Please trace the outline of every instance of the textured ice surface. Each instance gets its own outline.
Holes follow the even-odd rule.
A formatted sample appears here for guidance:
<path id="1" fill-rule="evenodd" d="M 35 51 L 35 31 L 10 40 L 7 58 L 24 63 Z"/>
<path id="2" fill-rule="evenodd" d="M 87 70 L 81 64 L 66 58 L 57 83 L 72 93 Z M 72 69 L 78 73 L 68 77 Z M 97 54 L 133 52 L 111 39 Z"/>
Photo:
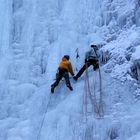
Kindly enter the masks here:
<path id="1" fill-rule="evenodd" d="M 0 140 L 35 140 L 39 136 L 41 140 L 94 140 L 140 140 L 139 104 L 140 92 L 138 83 L 140 72 L 138 65 L 134 64 L 140 59 L 140 11 L 140 2 L 136 0 L 50 0 L 1 0 L 0 5 L 0 125 Z M 75 71 L 80 69 L 84 61 L 84 53 L 88 50 L 91 43 L 97 44 L 102 49 L 101 70 L 103 79 L 104 103 L 104 110 L 105 114 L 104 119 L 99 120 L 89 115 L 88 122 L 83 124 L 82 105 L 84 89 L 84 75 L 75 83 L 72 78 L 71 80 L 74 91 L 70 92 L 62 81 L 55 91 L 55 94 L 50 98 L 50 86 L 54 80 L 59 61 L 64 54 L 69 54 Z M 40 127 L 44 117 L 44 122 L 40 134 L 39 133 Z M 76 60 L 77 48 L 80 57 Z M 88 73 L 92 76 L 92 67 Z M 134 66 L 134 73 L 132 68 Z M 45 114 L 47 108 L 47 114 Z"/>

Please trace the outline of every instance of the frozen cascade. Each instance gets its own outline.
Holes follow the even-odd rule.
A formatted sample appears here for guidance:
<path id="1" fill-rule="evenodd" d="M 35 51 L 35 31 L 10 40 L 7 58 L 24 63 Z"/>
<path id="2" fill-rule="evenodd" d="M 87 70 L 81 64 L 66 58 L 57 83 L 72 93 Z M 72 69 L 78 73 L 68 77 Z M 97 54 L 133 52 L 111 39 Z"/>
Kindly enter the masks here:
<path id="1" fill-rule="evenodd" d="M 12 5 L 12 12 L 14 13 L 20 8 L 21 8 L 23 4 L 23 0 L 13 0 Z"/>
<path id="2" fill-rule="evenodd" d="M 9 39 L 11 35 L 10 34 L 10 27 L 11 15 L 10 17 L 11 13 L 11 8 L 10 10 L 11 1 L 5 0 L 7 1 L 4 1 L 2 0 L 0 5 L 0 9 L 2 9 L 0 13 L 0 22 L 1 20 L 0 25 L 0 57 L 1 61 L 0 64 L 3 64 L 3 67 L 1 67 L 0 72 L 0 77 L 1 81 L 3 79 L 7 79 L 8 68 L 10 61 L 10 54 L 9 56 L 10 52 L 10 43 Z"/>
<path id="3" fill-rule="evenodd" d="M 139 0 L 1 0 L 0 7 L 0 80 L 0 140 L 36 140 L 38 134 L 41 140 L 127 140 L 139 140 L 140 136 L 139 105 L 140 91 L 139 87 L 140 73 L 140 58 L 139 54 L 140 50 L 140 17 L 140 4 Z M 82 108 L 84 77 L 75 82 L 71 79 L 72 85 L 75 91 L 69 92 L 62 81 L 50 101 L 50 86 L 54 79 L 59 61 L 64 54 L 70 54 L 74 69 L 79 69 L 83 64 L 84 58 L 84 54 L 88 47 L 92 43 L 96 43 L 101 50 L 101 68 L 103 80 L 104 102 L 104 111 L 105 115 L 103 119 L 97 119 L 94 114 L 90 114 L 86 123 L 83 121 Z M 48 108 L 40 134 L 38 133 L 46 108 Z M 78 48 L 80 57 L 76 62 L 75 52 Z M 89 69 L 89 74 L 92 74 Z"/>
<path id="4" fill-rule="evenodd" d="M 12 16 L 11 33 L 10 44 L 11 50 L 13 54 L 13 63 L 11 63 L 12 66 L 10 66 L 11 70 L 10 74 L 10 78 L 15 79 L 20 79 L 23 81 L 27 81 L 29 80 L 28 76 L 29 77 L 32 62 L 31 56 L 31 52 L 33 48 L 32 46 L 33 46 L 34 28 L 33 23 L 35 23 L 36 19 L 36 11 L 35 1 L 30 1 L 32 2 L 20 0 L 13 0 L 12 3 L 12 9 L 11 18 Z M 24 71 L 28 71 L 27 73 Z M 28 16 L 25 15 L 29 14 L 28 15 Z M 21 64 L 25 63 L 24 64 L 24 65 Z M 15 67 L 12 67 L 13 65 Z"/>
<path id="5" fill-rule="evenodd" d="M 11 15 L 10 10 L 10 8 L 11 2 L 7 1 L 8 0 L 4 1 L 2 0 L 0 5 L 0 9 L 2 9 L 0 13 L 0 20 L 4 22 L 0 22 L 0 47 L 1 45 L 0 50 L 0 56 L 2 56 L 9 52 L 9 47 L 8 49 L 9 45 L 10 41 L 9 43 L 10 32 L 9 34 L 10 30 L 10 20 L 11 22 L 10 13 Z"/>

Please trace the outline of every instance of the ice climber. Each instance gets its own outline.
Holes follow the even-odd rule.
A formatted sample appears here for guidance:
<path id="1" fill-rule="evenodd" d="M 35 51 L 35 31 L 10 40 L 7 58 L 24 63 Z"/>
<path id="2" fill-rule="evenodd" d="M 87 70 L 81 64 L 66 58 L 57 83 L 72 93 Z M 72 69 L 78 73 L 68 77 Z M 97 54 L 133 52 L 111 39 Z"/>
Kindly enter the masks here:
<path id="1" fill-rule="evenodd" d="M 51 93 L 55 93 L 54 92 L 55 87 L 59 84 L 60 80 L 64 77 L 66 84 L 66 85 L 72 92 L 73 89 L 71 85 L 69 77 L 69 72 L 73 77 L 74 75 L 74 74 L 71 62 L 68 60 L 70 59 L 69 55 L 64 55 L 64 56 L 61 61 L 58 68 L 58 72 L 56 74 L 56 80 L 51 86 Z"/>
<path id="2" fill-rule="evenodd" d="M 92 48 L 87 52 L 86 51 L 85 58 L 85 63 L 81 69 L 79 71 L 76 76 L 72 77 L 75 79 L 73 80 L 78 80 L 78 79 L 88 67 L 92 65 L 93 66 L 93 70 L 96 71 L 99 67 L 99 58 L 100 56 L 99 51 L 97 45 L 93 45 L 89 46 Z"/>

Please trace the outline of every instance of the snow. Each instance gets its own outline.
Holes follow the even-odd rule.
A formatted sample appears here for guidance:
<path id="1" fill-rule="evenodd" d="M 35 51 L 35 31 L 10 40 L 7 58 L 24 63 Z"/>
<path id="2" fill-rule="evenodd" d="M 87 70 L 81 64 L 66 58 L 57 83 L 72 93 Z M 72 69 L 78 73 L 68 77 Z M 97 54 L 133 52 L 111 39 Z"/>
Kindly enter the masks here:
<path id="1" fill-rule="evenodd" d="M 139 2 L 135 0 L 98 0 L 94 1 L 86 0 L 87 1 L 79 0 L 15 0 L 11 1 L 7 0 L 1 0 L 0 7 L 0 96 L 0 140 L 78 140 L 140 140 L 140 112 L 139 108 L 140 90 L 138 81 L 130 76 L 131 67 L 137 59 L 139 63 L 140 55 L 140 49 L 139 6 Z M 88 106 L 89 115 L 85 117 L 83 100 L 85 92 L 85 73 L 80 77 L 76 83 L 71 77 L 70 81 L 74 90 L 70 91 L 65 85 L 64 79 L 61 81 L 54 94 L 50 94 L 50 86 L 54 81 L 57 68 L 62 57 L 66 54 L 70 55 L 70 59 L 76 74 L 79 69 L 83 66 L 85 53 L 88 50 L 91 43 L 97 44 L 103 52 L 108 51 L 110 55 L 108 61 L 100 67 L 102 76 L 103 88 L 103 101 L 104 117 L 99 119 L 96 113 L 92 112 L 90 103 Z M 89 78 L 91 86 L 95 81 L 97 91 L 100 85 L 95 71 L 93 74 L 92 68 L 89 68 Z M 76 59 L 77 49 L 79 54 L 80 58 Z"/>
<path id="2" fill-rule="evenodd" d="M 132 58 L 135 60 L 140 59 L 140 45 L 138 46 L 137 46 L 135 51 L 132 55 Z"/>

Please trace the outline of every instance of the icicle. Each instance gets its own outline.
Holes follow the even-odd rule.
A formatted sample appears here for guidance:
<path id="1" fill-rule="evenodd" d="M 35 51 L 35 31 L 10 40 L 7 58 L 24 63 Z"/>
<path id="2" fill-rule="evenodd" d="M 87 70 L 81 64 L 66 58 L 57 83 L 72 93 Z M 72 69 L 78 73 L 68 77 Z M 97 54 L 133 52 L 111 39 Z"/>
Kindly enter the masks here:
<path id="1" fill-rule="evenodd" d="M 13 13 L 15 13 L 18 9 L 22 7 L 23 3 L 23 0 L 13 0 L 12 9 Z"/>

